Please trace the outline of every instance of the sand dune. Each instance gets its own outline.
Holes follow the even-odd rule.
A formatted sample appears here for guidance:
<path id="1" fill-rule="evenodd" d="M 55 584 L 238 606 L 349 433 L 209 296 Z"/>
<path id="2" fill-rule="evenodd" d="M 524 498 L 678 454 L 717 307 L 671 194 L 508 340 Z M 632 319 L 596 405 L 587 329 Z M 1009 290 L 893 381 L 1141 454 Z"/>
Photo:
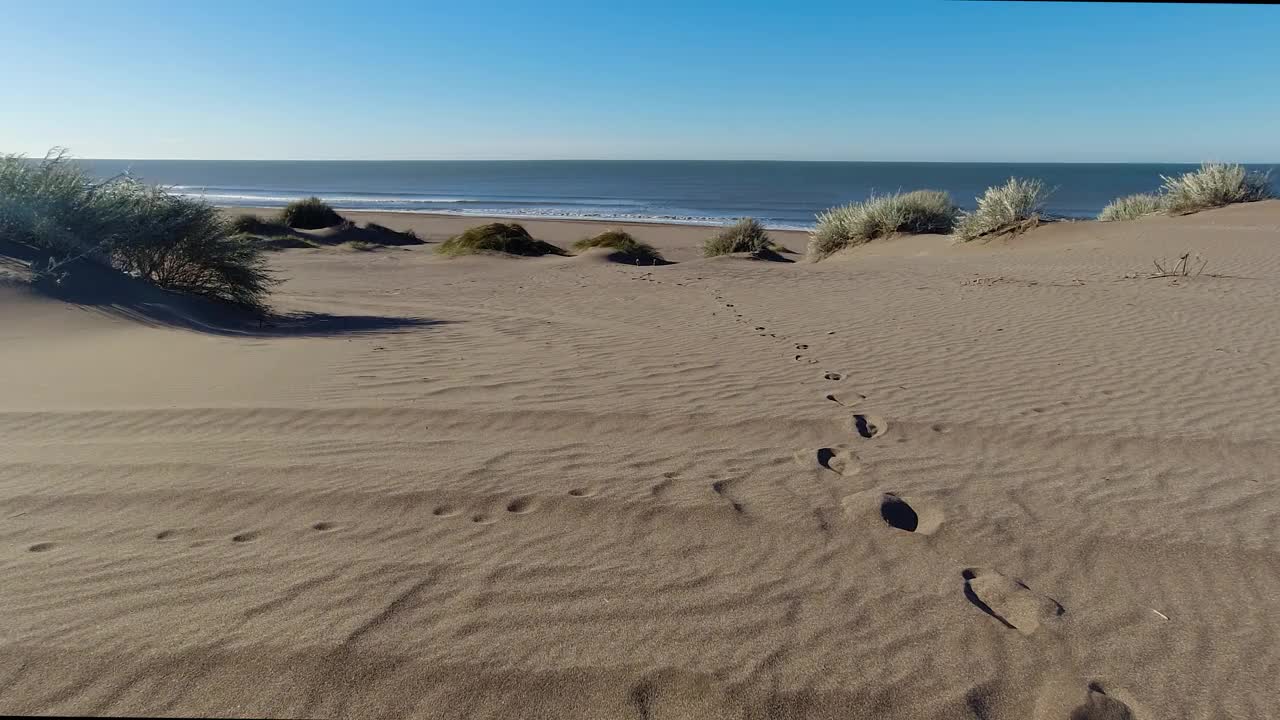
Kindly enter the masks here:
<path id="1" fill-rule="evenodd" d="M 697 258 L 703 228 L 637 225 L 632 231 L 676 263 L 642 268 L 590 258 L 436 257 L 433 244 L 474 220 L 352 213 L 353 219 L 413 230 L 432 244 L 359 253 L 314 248 L 272 255 L 287 278 L 277 304 L 296 318 L 344 318 L 307 326 L 220 331 L 214 325 L 155 323 L 126 308 L 68 303 L 0 283 L 0 562 L 0 710 L 9 713 L 270 717 L 577 718 L 931 718 L 1068 720 L 1272 717 L 1280 700 L 1280 394 L 1280 201 L 1170 218 L 1045 226 L 1017 239 L 956 248 L 937 236 L 880 241 L 817 264 Z M 1207 274 L 1190 280 L 1125 278 L 1190 249 L 1208 258 Z M 536 236 L 564 246 L 599 229 L 596 224 L 528 222 Z M 784 246 L 803 249 L 803 235 L 778 234 Z"/>

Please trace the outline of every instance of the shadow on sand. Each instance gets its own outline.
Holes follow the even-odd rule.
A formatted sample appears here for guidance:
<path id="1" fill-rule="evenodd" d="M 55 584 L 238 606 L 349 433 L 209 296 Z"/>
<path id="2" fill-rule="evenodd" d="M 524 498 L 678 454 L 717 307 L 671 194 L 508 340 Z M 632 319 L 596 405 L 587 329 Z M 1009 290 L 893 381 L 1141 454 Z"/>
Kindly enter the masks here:
<path id="1" fill-rule="evenodd" d="M 167 291 L 146 282 L 86 260 L 79 260 L 63 266 L 67 273 L 65 281 L 40 280 L 27 286 L 37 294 L 82 306 L 88 310 L 154 327 L 164 327 L 230 337 L 317 337 L 394 331 L 444 324 L 440 321 L 418 317 L 351 315 L 307 312 L 291 313 L 260 313 L 201 297 Z M 38 259 L 39 251 L 12 243 L 0 242 L 0 255 L 8 256 L 5 264 L 20 269 Z"/>

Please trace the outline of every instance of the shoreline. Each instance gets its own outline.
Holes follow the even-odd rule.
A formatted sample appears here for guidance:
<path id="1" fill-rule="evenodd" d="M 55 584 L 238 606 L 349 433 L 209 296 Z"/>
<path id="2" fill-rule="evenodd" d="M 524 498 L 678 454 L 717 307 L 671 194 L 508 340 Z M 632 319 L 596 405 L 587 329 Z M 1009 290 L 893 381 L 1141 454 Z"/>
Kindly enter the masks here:
<path id="1" fill-rule="evenodd" d="M 619 222 L 600 220 L 560 219 L 519 219 L 503 216 L 454 215 L 438 213 L 372 211 L 348 211 L 335 208 L 344 218 L 359 223 L 373 222 L 400 231 L 412 231 L 428 243 L 441 242 L 471 227 L 491 222 L 518 222 L 537 238 L 566 248 L 576 241 L 609 229 L 623 227 L 638 240 L 654 246 L 670 260 L 689 260 L 700 256 L 699 246 L 721 226 L 650 222 Z M 776 241 L 798 254 L 803 253 L 810 235 L 809 231 L 769 229 L 769 233 Z M 244 213 L 266 216 L 272 213 L 269 208 L 235 207 L 219 206 L 220 210 L 229 216 Z"/>
<path id="2" fill-rule="evenodd" d="M 717 228 L 729 225 L 737 221 L 738 217 L 718 219 L 670 218 L 656 216 L 610 217 L 573 216 L 526 214 L 496 214 L 388 209 L 375 210 L 347 207 L 331 203 L 331 207 L 340 214 L 399 215 L 483 220 L 528 222 L 533 221 L 599 223 L 605 224 L 618 223 L 633 225 L 679 226 L 705 228 Z M 286 205 L 270 206 L 250 206 L 213 203 L 220 210 L 261 214 L 269 214 L 283 209 Z M 763 220 L 756 218 L 769 230 L 779 232 L 791 232 L 810 233 L 816 226 L 816 222 L 809 225 L 770 225 Z"/>

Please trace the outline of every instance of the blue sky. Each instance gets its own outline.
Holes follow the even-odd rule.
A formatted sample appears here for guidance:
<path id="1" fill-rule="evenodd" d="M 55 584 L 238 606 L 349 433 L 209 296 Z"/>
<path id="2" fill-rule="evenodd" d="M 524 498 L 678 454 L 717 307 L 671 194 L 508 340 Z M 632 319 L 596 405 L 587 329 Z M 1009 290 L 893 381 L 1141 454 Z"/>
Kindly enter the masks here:
<path id="1" fill-rule="evenodd" d="M 58 144 L 83 157 L 273 159 L 593 158 L 1010 161 L 1280 161 L 1280 7 L 1240 6 L 831 0 L 706 2 L 430 2 L 219 1 L 183 2 L 0 0 L 8 31 L 0 49 L 0 151 L 39 154 Z"/>

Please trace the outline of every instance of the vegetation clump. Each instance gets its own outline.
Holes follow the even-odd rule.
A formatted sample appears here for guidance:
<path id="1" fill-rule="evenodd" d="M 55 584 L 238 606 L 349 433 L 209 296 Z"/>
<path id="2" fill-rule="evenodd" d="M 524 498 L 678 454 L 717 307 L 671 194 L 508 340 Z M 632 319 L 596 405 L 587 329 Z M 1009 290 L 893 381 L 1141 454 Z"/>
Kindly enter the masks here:
<path id="1" fill-rule="evenodd" d="M 955 226 L 955 237 L 962 242 L 968 242 L 980 238 L 1019 233 L 1036 226 L 1043 218 L 1045 204 L 1049 194 L 1041 180 L 1012 178 L 1005 184 L 988 188 L 978 199 L 975 211 L 961 213 Z"/>
<path id="2" fill-rule="evenodd" d="M 262 247 L 238 234 L 215 207 L 201 200 L 177 195 L 127 176 L 97 182 L 58 148 L 36 162 L 19 155 L 0 155 L 0 237 L 32 247 L 47 255 L 39 270 L 45 276 L 63 279 L 60 271 L 84 260 L 117 269 L 166 289 L 197 294 L 251 308 L 263 310 L 271 288 L 277 281 L 266 265 Z"/>
<path id="3" fill-rule="evenodd" d="M 933 190 L 919 190 L 911 192 L 872 196 L 865 201 L 834 208 L 818 216 L 817 224 L 811 235 L 806 253 L 812 261 L 820 260 L 840 250 L 899 233 L 950 233 L 954 227 L 959 211 L 947 192 Z"/>
<path id="4" fill-rule="evenodd" d="M 517 223 L 491 223 L 471 228 L 441 244 L 437 250 L 441 254 L 453 256 L 494 252 L 523 256 L 568 255 L 563 249 L 532 237 L 524 227 Z"/>
<path id="5" fill-rule="evenodd" d="M 1138 193 L 1113 200 L 1099 213 L 1097 220 L 1107 222 L 1133 220 L 1145 216 L 1161 212 L 1164 208 L 1164 201 L 1161 196 L 1149 193 Z"/>
<path id="6" fill-rule="evenodd" d="M 288 229 L 283 224 L 265 220 L 256 214 L 248 213 L 242 213 L 232 218 L 229 222 L 232 231 L 239 234 L 266 236 L 280 233 Z"/>
<path id="7" fill-rule="evenodd" d="M 1187 214 L 1231 204 L 1252 202 L 1275 197 L 1268 174 L 1250 171 L 1238 164 L 1205 163 L 1199 169 L 1174 177 L 1161 176 L 1164 209 L 1171 214 Z"/>
<path id="8" fill-rule="evenodd" d="M 636 240 L 631 234 L 621 230 L 610 230 L 594 236 L 582 239 L 574 243 L 573 248 L 580 251 L 592 248 L 608 248 L 630 260 L 645 264 L 659 264 L 665 261 L 662 255 L 649 244 Z"/>
<path id="9" fill-rule="evenodd" d="M 753 218 L 746 217 L 740 219 L 732 225 L 726 227 L 713 237 L 705 241 L 703 247 L 704 256 L 709 257 L 737 253 L 751 253 L 757 255 L 776 252 L 774 244 L 762 224 Z"/>
<path id="10" fill-rule="evenodd" d="M 289 228 L 304 229 L 318 229 L 332 227 L 347 222 L 332 207 L 318 197 L 311 197 L 291 202 L 280 212 L 280 222 Z"/>

